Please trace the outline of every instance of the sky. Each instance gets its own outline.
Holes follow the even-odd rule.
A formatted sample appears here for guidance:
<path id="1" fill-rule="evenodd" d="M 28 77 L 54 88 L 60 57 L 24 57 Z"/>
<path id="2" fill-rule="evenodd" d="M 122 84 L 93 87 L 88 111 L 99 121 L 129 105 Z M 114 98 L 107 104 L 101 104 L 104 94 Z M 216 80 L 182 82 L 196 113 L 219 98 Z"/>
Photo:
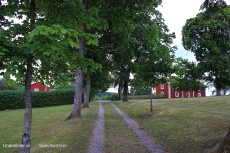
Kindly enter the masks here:
<path id="1" fill-rule="evenodd" d="M 195 58 L 193 53 L 184 49 L 182 45 L 182 38 L 181 34 L 182 28 L 185 24 L 187 19 L 195 17 L 199 11 L 200 6 L 203 4 L 204 0 L 161 0 L 163 1 L 162 5 L 157 8 L 162 14 L 162 16 L 165 20 L 165 22 L 169 29 L 171 33 L 174 32 L 176 33 L 176 39 L 174 39 L 174 44 L 172 45 L 176 45 L 178 48 L 178 49 L 175 53 L 176 57 L 181 57 L 185 59 L 189 59 L 190 60 L 195 61 Z M 230 0 L 225 0 L 225 1 L 229 6 L 230 4 Z"/>

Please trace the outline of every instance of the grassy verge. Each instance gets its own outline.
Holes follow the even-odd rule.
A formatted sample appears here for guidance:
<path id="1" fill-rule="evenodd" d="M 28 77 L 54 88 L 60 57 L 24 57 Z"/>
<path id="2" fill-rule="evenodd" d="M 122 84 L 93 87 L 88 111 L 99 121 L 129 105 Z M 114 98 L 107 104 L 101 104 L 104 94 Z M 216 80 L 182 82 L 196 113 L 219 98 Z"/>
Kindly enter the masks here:
<path id="1" fill-rule="evenodd" d="M 97 118 L 97 111 L 98 103 L 90 103 L 91 108 L 87 108 L 82 110 L 82 118 L 72 120 L 65 122 L 64 121 L 70 114 L 72 110 L 72 105 L 68 105 L 52 107 L 40 108 L 33 108 L 33 116 L 31 136 L 31 152 L 36 153 L 44 152 L 49 153 L 60 153 L 64 152 L 68 153 L 75 152 L 85 152 L 89 143 L 89 138 L 95 122 Z M 1 118 L 0 123 L 0 152 L 9 153 L 15 152 L 19 152 L 20 148 L 16 147 L 4 147 L 5 144 L 20 144 L 21 140 L 20 141 L 23 128 L 23 122 L 24 112 L 23 108 L 18 110 L 2 111 L 0 113 Z M 58 144 L 58 148 L 54 146 Z M 50 147 L 45 147 L 48 146 L 53 145 Z"/>
<path id="2" fill-rule="evenodd" d="M 138 121 L 149 134 L 170 152 L 191 153 L 209 153 L 213 152 L 217 149 L 220 142 L 222 141 L 228 130 L 228 127 L 230 123 L 230 103 L 229 96 L 222 96 L 220 97 L 189 98 L 179 99 L 158 99 L 153 101 L 154 112 L 152 113 L 149 112 L 149 100 L 131 100 L 128 102 L 114 102 L 121 110 L 128 114 L 128 116 Z"/>
<path id="3" fill-rule="evenodd" d="M 149 151 L 144 147 L 143 147 L 139 139 L 136 135 L 127 125 L 127 124 L 120 115 L 116 112 L 111 104 L 107 103 L 102 103 L 105 111 L 104 116 L 105 114 L 105 120 L 104 125 L 105 131 L 105 152 L 115 153 L 128 152 L 143 152 L 147 153 Z"/>

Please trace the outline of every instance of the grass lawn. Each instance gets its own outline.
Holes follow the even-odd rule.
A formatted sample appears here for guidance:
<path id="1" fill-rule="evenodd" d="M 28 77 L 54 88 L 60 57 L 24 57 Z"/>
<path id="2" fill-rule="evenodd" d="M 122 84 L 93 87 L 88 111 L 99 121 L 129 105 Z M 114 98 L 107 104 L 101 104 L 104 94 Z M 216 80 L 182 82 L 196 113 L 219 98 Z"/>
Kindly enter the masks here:
<path id="1" fill-rule="evenodd" d="M 227 133 L 230 122 L 230 96 L 221 96 L 217 97 L 188 98 L 178 99 L 154 99 L 153 104 L 154 112 L 150 113 L 149 100 L 131 100 L 128 102 L 112 102 L 131 118 L 139 122 L 141 127 L 148 131 L 149 135 L 170 152 L 173 153 L 212 153 L 217 149 L 219 144 Z M 89 140 L 91 134 L 98 115 L 98 102 L 90 103 L 91 108 L 82 110 L 82 118 L 72 120 L 65 122 L 63 121 L 69 116 L 72 109 L 72 105 L 68 105 L 52 107 L 38 108 L 33 108 L 33 116 L 31 138 L 31 152 L 36 153 L 46 152 L 47 153 L 71 153 L 73 152 L 82 153 L 86 152 Z M 149 152 L 142 145 L 138 138 L 127 125 L 120 116 L 109 103 L 102 103 L 105 111 L 105 120 L 104 125 L 105 131 L 105 152 Z M 20 148 L 10 147 L 4 147 L 4 145 L 15 144 L 20 144 L 23 127 L 24 109 L 0 111 L 1 120 L 0 121 L 0 152 L 9 153 L 19 152 Z M 51 144 L 59 144 L 59 147 L 42 147 Z"/>
<path id="2" fill-rule="evenodd" d="M 154 112 L 152 113 L 149 112 L 150 108 L 149 100 L 131 100 L 128 102 L 114 102 L 114 104 L 127 114 L 131 118 L 137 121 L 141 124 L 143 129 L 147 130 L 152 137 L 159 143 L 166 148 L 169 152 L 174 153 L 209 153 L 214 152 L 218 148 L 219 144 L 223 139 L 227 132 L 230 122 L 230 96 L 220 96 L 216 97 L 189 98 L 175 99 L 157 99 L 153 100 L 153 106 Z"/>
<path id="3" fill-rule="evenodd" d="M 90 103 L 91 108 L 83 109 L 82 112 L 82 118 L 72 120 L 65 122 L 64 121 L 70 114 L 72 110 L 72 105 L 57 106 L 53 107 L 37 108 L 33 108 L 33 115 L 31 137 L 31 152 L 36 153 L 46 152 L 47 153 L 59 153 L 86 152 L 87 147 L 89 143 L 89 138 L 95 122 L 97 118 L 98 103 Z M 24 109 L 17 109 L 19 110 L 0 111 L 1 120 L 0 121 L 0 152 L 8 153 L 19 152 L 20 148 L 14 147 L 4 147 L 5 144 L 21 144 L 21 136 L 23 128 Z M 60 147 L 42 147 L 51 144 L 56 145 L 57 143 Z"/>

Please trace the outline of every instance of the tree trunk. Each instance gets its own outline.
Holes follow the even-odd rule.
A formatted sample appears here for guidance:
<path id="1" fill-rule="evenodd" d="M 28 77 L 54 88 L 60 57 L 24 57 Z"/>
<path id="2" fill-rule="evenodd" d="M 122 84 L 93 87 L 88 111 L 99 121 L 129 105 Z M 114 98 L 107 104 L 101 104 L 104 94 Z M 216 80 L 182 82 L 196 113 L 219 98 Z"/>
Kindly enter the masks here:
<path id="1" fill-rule="evenodd" d="M 83 79 L 83 72 L 82 68 L 80 68 L 76 70 L 75 86 L 74 99 L 74 104 L 72 112 L 70 115 L 65 121 L 69 120 L 69 119 L 81 117 L 81 112 L 82 96 Z M 79 38 L 79 47 L 78 51 L 80 54 L 80 55 L 84 56 L 85 52 L 85 48 L 86 40 L 83 36 L 82 38 Z M 82 3 L 83 6 L 86 10 L 87 8 L 87 0 L 83 0 Z M 84 24 L 83 23 L 81 28 L 83 32 L 86 32 L 86 29 Z"/>
<path id="2" fill-rule="evenodd" d="M 228 131 L 228 132 L 224 139 L 220 145 L 217 151 L 217 153 L 229 153 L 230 151 L 230 125 Z"/>
<path id="3" fill-rule="evenodd" d="M 118 90 L 118 100 L 121 100 L 122 87 L 121 83 L 120 85 L 119 83 Z"/>
<path id="4" fill-rule="evenodd" d="M 31 133 L 32 115 L 32 109 L 31 94 L 30 90 L 32 77 L 33 66 L 32 65 L 33 59 L 32 55 L 31 57 L 28 57 L 26 62 L 26 66 L 25 85 L 24 100 L 25 106 L 24 123 L 24 127 L 21 141 L 22 146 L 20 152 L 23 153 L 30 153 L 30 146 L 31 144 L 30 139 Z M 34 30 L 35 28 L 36 10 L 36 5 L 35 0 L 31 0 L 30 3 L 30 31 Z"/>
<path id="5" fill-rule="evenodd" d="M 150 89 L 150 112 L 153 112 L 152 103 L 152 86 Z"/>
<path id="6" fill-rule="evenodd" d="M 31 94 L 30 89 L 31 85 L 32 73 L 33 68 L 32 67 L 32 60 L 30 59 L 28 60 L 27 61 L 27 69 L 25 79 L 25 85 L 24 100 L 25 106 L 24 123 L 24 127 L 22 136 L 22 140 L 21 145 L 22 143 L 21 152 L 22 153 L 29 153 L 30 151 L 30 145 L 31 145 L 30 141 L 31 131 L 32 115 L 32 111 Z"/>
<path id="7" fill-rule="evenodd" d="M 126 72 L 126 76 L 124 80 L 123 89 L 123 102 L 129 101 L 128 100 L 128 96 L 127 98 L 128 91 L 128 87 L 129 79 L 131 71 L 131 69 L 132 68 L 128 67 Z"/>
<path id="8" fill-rule="evenodd" d="M 123 87 L 124 91 L 123 89 L 123 102 L 129 101 L 128 100 L 128 96 L 127 98 L 128 90 L 128 83 L 129 82 L 125 81 Z"/>
<path id="9" fill-rule="evenodd" d="M 69 120 L 69 119 L 81 117 L 81 112 L 82 96 L 83 80 L 83 72 L 82 68 L 80 68 L 76 70 L 75 86 L 74 99 L 74 104 L 72 112 L 70 115 L 65 121 Z M 84 56 L 85 44 L 85 38 L 81 38 L 80 40 L 79 38 L 79 46 L 80 46 L 79 50 L 78 50 L 81 55 Z"/>
<path id="10" fill-rule="evenodd" d="M 72 113 L 70 115 L 65 121 L 69 120 L 69 119 L 81 117 L 81 109 L 82 99 L 82 95 L 83 79 L 83 73 L 82 69 L 77 69 L 76 72 L 75 88 L 74 97 L 74 105 L 72 111 Z"/>
<path id="11" fill-rule="evenodd" d="M 216 96 L 221 96 L 221 89 L 220 88 L 216 88 Z"/>
<path id="12" fill-rule="evenodd" d="M 83 108 L 88 107 L 89 107 L 89 102 L 90 94 L 91 80 L 91 71 L 89 67 L 87 70 L 87 78 L 85 90 L 84 95 L 84 101 Z"/>

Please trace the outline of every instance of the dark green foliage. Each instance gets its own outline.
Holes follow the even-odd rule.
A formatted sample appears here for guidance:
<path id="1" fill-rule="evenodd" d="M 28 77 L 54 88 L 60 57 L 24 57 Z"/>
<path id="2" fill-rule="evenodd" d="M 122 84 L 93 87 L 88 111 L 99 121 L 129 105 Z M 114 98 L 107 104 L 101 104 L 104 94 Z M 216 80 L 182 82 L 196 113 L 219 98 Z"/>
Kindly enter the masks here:
<path id="1" fill-rule="evenodd" d="M 20 91 L 16 91 L 4 90 L 5 91 L 0 91 L 0 110 L 13 109 L 22 108 L 26 107 L 24 105 L 24 92 Z"/>
<path id="2" fill-rule="evenodd" d="M 108 97 L 107 96 L 107 100 L 115 101 L 118 100 L 118 94 L 113 94 L 112 96 Z"/>
<path id="3" fill-rule="evenodd" d="M 112 96 L 112 93 L 110 92 L 98 92 L 96 95 L 96 97 L 103 97 L 108 96 Z"/>
<path id="4" fill-rule="evenodd" d="M 177 91 L 194 91 L 205 90 L 206 86 L 201 82 L 202 77 L 202 73 L 199 67 L 197 67 L 195 62 L 191 62 L 187 60 L 189 59 L 182 59 L 181 57 L 176 59 L 174 66 L 176 76 L 173 76 L 171 80 L 170 79 L 172 89 L 176 90 Z"/>
<path id="5" fill-rule="evenodd" d="M 72 104 L 73 102 L 74 90 L 69 90 L 57 90 L 49 92 L 31 92 L 32 100 L 32 106 L 35 107 L 41 107 L 52 106 L 61 105 Z M 6 90 L 0 92 L 0 110 L 12 109 L 25 108 L 24 101 L 24 92 L 22 91 L 12 91 Z"/>
<path id="6" fill-rule="evenodd" d="M 223 89 L 228 88 L 230 83 L 230 54 L 228 53 L 229 47 L 229 38 L 230 34 L 229 25 L 229 18 L 230 14 L 225 2 L 222 0 L 212 1 L 206 0 L 200 8 L 205 11 L 198 13 L 196 17 L 188 19 L 183 27 L 182 34 L 182 39 L 184 48 L 193 52 L 198 62 L 198 66 L 200 67 L 200 71 L 204 74 L 203 77 L 204 81 L 212 82 L 217 91 L 217 95 L 220 95 L 220 90 Z"/>

